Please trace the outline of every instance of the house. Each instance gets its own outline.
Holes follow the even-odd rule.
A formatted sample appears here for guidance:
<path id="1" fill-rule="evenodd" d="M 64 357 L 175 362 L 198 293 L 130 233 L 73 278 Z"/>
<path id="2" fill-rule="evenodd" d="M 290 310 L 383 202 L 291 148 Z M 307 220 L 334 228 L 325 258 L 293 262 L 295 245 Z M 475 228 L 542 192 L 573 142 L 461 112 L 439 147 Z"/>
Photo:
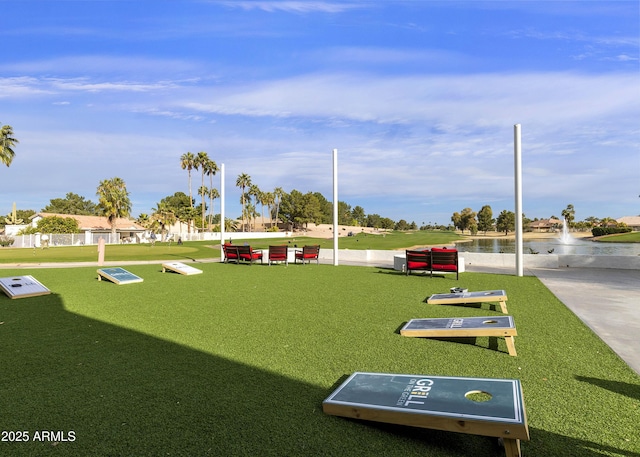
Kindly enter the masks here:
<path id="1" fill-rule="evenodd" d="M 46 213 L 42 212 L 34 215 L 30 218 L 32 227 L 36 227 L 39 220 L 45 217 L 50 217 L 54 216 L 62 218 L 74 218 L 78 223 L 79 229 L 84 235 L 84 244 L 97 244 L 97 240 L 102 237 L 109 241 L 112 229 L 107 217 L 101 216 L 74 215 L 66 214 Z M 116 227 L 117 240 L 113 240 L 108 242 L 129 242 L 138 243 L 143 240 L 146 229 L 133 220 L 124 218 L 118 218 L 115 225 Z"/>
<path id="2" fill-rule="evenodd" d="M 616 222 L 625 224 L 629 227 L 634 231 L 640 231 L 640 216 L 626 216 L 620 218 L 616 220 Z"/>
<path id="3" fill-rule="evenodd" d="M 533 231 L 542 232 L 550 232 L 554 231 L 563 225 L 563 221 L 561 220 L 551 218 L 549 219 L 544 219 L 533 221 L 529 224 L 529 228 Z"/>

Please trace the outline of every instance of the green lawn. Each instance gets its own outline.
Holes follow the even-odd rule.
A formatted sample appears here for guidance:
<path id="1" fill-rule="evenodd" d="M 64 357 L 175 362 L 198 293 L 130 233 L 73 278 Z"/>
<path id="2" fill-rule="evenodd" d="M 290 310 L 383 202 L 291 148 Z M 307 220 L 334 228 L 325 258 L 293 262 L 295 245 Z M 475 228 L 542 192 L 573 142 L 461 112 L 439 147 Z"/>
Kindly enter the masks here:
<path id="1" fill-rule="evenodd" d="M 640 456 L 640 378 L 535 278 L 463 272 L 460 278 L 408 276 L 382 268 L 320 265 L 239 265 L 201 262 L 202 275 L 188 276 L 161 272 L 159 265 L 134 265 L 126 268 L 145 279 L 143 283 L 118 286 L 96 278 L 96 268 L 2 270 L 1 276 L 32 274 L 55 293 L 48 296 L 11 300 L 0 293 L 0 347 L 2 351 L 0 414 L 3 431 L 54 431 L 74 432 L 74 442 L 0 442 L 0 454 L 15 456 L 264 456 L 487 456 L 501 455 L 495 439 L 345 419 L 322 414 L 322 402 L 345 376 L 357 371 L 521 379 L 532 441 L 522 443 L 524 456 Z M 501 314 L 489 306 L 436 306 L 423 303 L 429 294 L 448 291 L 454 285 L 476 290 L 505 289 L 509 297 L 508 306 L 518 328 L 517 357 L 510 357 L 503 339 L 464 340 L 407 338 L 398 335 L 401 324 L 415 317 L 490 316 Z"/>
<path id="2" fill-rule="evenodd" d="M 621 234 L 617 234 L 600 237 L 598 239 L 599 242 L 610 242 L 617 243 L 615 242 L 624 243 L 640 243 L 640 232 L 636 231 L 637 232 L 632 232 Z"/>

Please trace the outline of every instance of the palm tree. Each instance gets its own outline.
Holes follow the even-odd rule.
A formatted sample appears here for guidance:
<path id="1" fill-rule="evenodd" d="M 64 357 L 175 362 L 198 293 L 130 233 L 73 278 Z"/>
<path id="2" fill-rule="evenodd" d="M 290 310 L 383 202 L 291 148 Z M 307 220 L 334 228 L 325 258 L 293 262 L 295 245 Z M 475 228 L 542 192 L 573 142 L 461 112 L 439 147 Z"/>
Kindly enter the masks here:
<path id="1" fill-rule="evenodd" d="M 189 151 L 181 156 L 180 161 L 181 159 L 181 167 L 183 170 L 186 169 L 188 170 L 189 192 L 190 204 L 193 209 L 192 191 L 191 182 L 191 169 L 197 169 L 196 162 L 196 158 L 194 154 Z"/>
<path id="2" fill-rule="evenodd" d="M 173 210 L 169 206 L 166 202 L 158 202 L 157 208 L 153 208 L 153 213 L 151 217 L 152 221 L 159 226 L 160 230 L 163 240 L 166 239 L 166 232 L 168 232 L 167 228 L 176 223 L 177 218 Z"/>
<path id="3" fill-rule="evenodd" d="M 111 226 L 112 240 L 116 237 L 116 223 L 118 218 L 129 217 L 131 209 L 131 203 L 125 182 L 120 177 L 115 177 L 109 180 L 104 180 L 100 182 L 96 192 L 99 199 L 97 209 L 102 215 L 106 216 Z"/>
<path id="4" fill-rule="evenodd" d="M 276 209 L 275 216 L 275 223 L 278 224 L 279 214 L 280 204 L 285 193 L 283 189 L 280 187 L 276 187 L 273 192 L 274 194 L 274 200 Z"/>
<path id="5" fill-rule="evenodd" d="M 207 164 L 210 160 L 206 152 L 202 151 L 197 154 L 195 161 L 195 170 L 200 169 L 202 178 L 201 183 L 201 187 L 199 188 L 199 192 L 201 196 L 201 202 L 202 209 L 201 213 L 202 217 L 202 227 L 204 231 L 205 209 L 205 193 L 207 193 L 207 189 L 204 185 L 204 178 Z"/>
<path id="6" fill-rule="evenodd" d="M 203 187 L 204 185 L 204 176 L 206 173 L 210 178 L 210 187 L 207 193 L 210 199 L 210 208 L 213 204 L 213 199 L 218 197 L 211 197 L 211 191 L 213 188 L 213 177 L 219 170 L 216 162 L 212 160 L 207 157 L 207 160 L 203 161 L 202 165 L 203 179 Z M 204 202 L 204 193 L 202 196 Z M 204 224 L 204 217 L 203 219 L 203 226 Z"/>
<path id="7" fill-rule="evenodd" d="M 266 192 L 263 194 L 263 198 L 262 203 L 266 205 L 267 205 L 270 218 L 270 228 L 274 227 L 273 226 L 273 206 L 275 201 L 273 192 Z"/>
<path id="8" fill-rule="evenodd" d="M 213 219 L 215 215 L 213 201 L 214 203 L 214 200 L 220 197 L 219 191 L 215 188 L 211 188 L 209 191 L 210 204 L 209 225 L 210 230 L 213 223 Z"/>
<path id="9" fill-rule="evenodd" d="M 255 232 L 256 228 L 256 222 L 255 220 L 257 216 L 257 204 L 259 203 L 260 197 L 261 192 L 258 186 L 252 183 L 249 189 L 248 194 L 253 197 L 253 201 L 255 202 L 254 207 L 252 214 L 253 224 L 253 229 Z"/>
<path id="10" fill-rule="evenodd" d="M 236 186 L 241 188 L 241 194 L 242 216 L 242 221 L 243 231 L 245 231 L 244 219 L 245 215 L 245 188 L 251 186 L 251 179 L 249 175 L 244 173 L 239 175 L 236 181 Z"/>
<path id="11" fill-rule="evenodd" d="M 8 167 L 11 163 L 15 155 L 13 148 L 20 142 L 12 136 L 13 132 L 12 127 L 8 125 L 4 125 L 0 130 L 0 162 L 4 163 Z"/>

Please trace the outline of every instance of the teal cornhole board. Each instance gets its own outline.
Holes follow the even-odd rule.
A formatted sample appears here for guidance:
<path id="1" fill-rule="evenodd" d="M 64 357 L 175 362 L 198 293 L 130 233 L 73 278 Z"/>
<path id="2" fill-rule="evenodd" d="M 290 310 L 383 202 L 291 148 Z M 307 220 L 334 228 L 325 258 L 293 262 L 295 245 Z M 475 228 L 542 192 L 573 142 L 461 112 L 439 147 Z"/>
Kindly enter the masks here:
<path id="1" fill-rule="evenodd" d="M 519 456 L 520 440 L 530 440 L 520 380 L 511 379 L 498 379 L 356 372 L 340 385 L 323 403 L 323 411 L 331 415 L 426 428 L 503 438 L 508 456 Z M 477 394 L 482 400 L 475 400 Z"/>
<path id="2" fill-rule="evenodd" d="M 427 300 L 428 304 L 458 305 L 482 303 L 499 303 L 501 310 L 505 315 L 508 312 L 506 307 L 507 295 L 504 290 L 492 290 L 490 291 L 482 291 L 455 293 L 437 294 L 431 295 Z"/>
<path id="3" fill-rule="evenodd" d="M 0 278 L 0 287 L 6 295 L 12 299 L 25 298 L 51 294 L 50 290 L 32 276 L 28 275 L 23 276 L 19 276 Z"/>
<path id="4" fill-rule="evenodd" d="M 105 268 L 97 270 L 98 276 L 98 280 L 106 279 L 114 283 L 119 285 L 135 283 L 143 282 L 143 279 L 132 273 L 120 267 L 115 267 L 113 268 Z"/>
<path id="5" fill-rule="evenodd" d="M 399 333 L 403 336 L 410 337 L 453 338 L 458 337 L 503 337 L 507 345 L 508 351 L 511 356 L 516 356 L 515 341 L 514 337 L 518 335 L 512 316 L 487 316 L 489 317 L 439 318 L 413 319 L 403 326 Z"/>

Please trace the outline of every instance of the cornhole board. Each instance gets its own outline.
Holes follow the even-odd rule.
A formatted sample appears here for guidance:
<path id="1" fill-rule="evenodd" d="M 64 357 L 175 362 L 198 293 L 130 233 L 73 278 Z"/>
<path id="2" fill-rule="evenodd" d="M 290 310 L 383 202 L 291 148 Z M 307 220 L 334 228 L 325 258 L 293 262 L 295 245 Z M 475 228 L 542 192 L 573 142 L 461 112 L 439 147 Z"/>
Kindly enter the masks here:
<path id="1" fill-rule="evenodd" d="M 180 262 L 170 262 L 162 264 L 162 273 L 166 272 L 167 270 L 175 272 L 181 274 L 186 275 L 190 275 L 201 274 L 202 270 L 195 268 Z"/>
<path id="2" fill-rule="evenodd" d="M 28 275 L 24 276 L 20 276 L 0 278 L 0 287 L 6 295 L 13 299 L 47 295 L 51 293 L 50 290 L 32 276 Z"/>
<path id="3" fill-rule="evenodd" d="M 479 337 L 483 336 L 496 337 L 504 337 L 507 345 L 508 351 L 511 356 L 516 356 L 515 343 L 514 338 L 517 334 L 513 318 L 512 316 L 492 316 L 488 317 L 444 318 L 413 319 L 403 326 L 399 333 L 403 336 L 412 337 Z"/>
<path id="4" fill-rule="evenodd" d="M 113 268 L 105 268 L 97 270 L 98 276 L 98 280 L 106 279 L 118 285 L 128 284 L 133 283 L 143 282 L 143 279 L 132 273 L 120 267 L 115 267 Z"/>
<path id="5" fill-rule="evenodd" d="M 507 309 L 506 305 L 507 297 L 505 290 L 493 290 L 491 291 L 482 291 L 458 293 L 436 294 L 430 296 L 427 300 L 427 304 L 468 304 L 489 302 L 490 303 L 499 303 L 503 313 L 507 315 Z"/>
<path id="6" fill-rule="evenodd" d="M 530 440 L 520 380 L 511 379 L 495 379 L 356 372 L 340 385 L 323 403 L 323 410 L 326 414 L 372 421 L 502 438 L 507 457 L 517 457 L 521 455 L 520 440 Z"/>

